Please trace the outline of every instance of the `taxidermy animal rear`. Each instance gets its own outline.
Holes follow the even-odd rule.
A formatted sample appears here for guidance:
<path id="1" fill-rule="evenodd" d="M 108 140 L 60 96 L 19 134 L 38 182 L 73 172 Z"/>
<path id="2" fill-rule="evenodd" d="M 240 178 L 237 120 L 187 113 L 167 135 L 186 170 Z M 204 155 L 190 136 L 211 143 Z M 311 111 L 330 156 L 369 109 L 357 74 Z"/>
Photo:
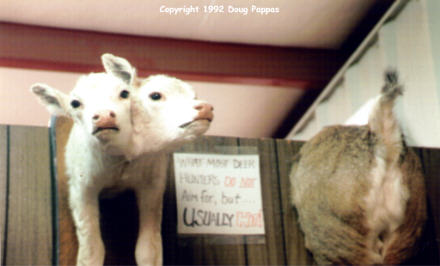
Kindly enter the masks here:
<path id="1" fill-rule="evenodd" d="M 292 203 L 296 207 L 301 228 L 304 232 L 306 247 L 312 252 L 317 264 L 397 264 L 403 262 L 412 255 L 426 219 L 426 203 L 424 181 L 419 160 L 413 151 L 406 146 L 397 121 L 393 113 L 394 100 L 403 92 L 395 71 L 387 71 L 385 75 L 385 83 L 372 111 L 367 126 L 332 126 L 324 129 L 304 145 L 295 159 L 290 177 Z"/>

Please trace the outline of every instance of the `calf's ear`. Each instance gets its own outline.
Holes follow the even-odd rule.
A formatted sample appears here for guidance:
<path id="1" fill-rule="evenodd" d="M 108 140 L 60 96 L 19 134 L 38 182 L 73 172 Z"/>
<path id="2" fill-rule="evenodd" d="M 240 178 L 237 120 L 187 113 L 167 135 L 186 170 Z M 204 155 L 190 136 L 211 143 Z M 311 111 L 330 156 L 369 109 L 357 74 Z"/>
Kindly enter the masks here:
<path id="1" fill-rule="evenodd" d="M 121 79 L 126 83 L 130 86 L 135 76 L 135 68 L 131 66 L 131 64 L 125 59 L 121 57 L 118 57 L 108 53 L 101 55 L 101 59 L 104 67 L 107 73 L 117 77 Z"/>
<path id="2" fill-rule="evenodd" d="M 39 100 L 41 104 L 47 108 L 51 114 L 58 116 L 68 116 L 67 110 L 67 106 L 69 97 L 65 94 L 44 84 L 37 83 L 31 86 L 31 92 L 35 94 Z"/>

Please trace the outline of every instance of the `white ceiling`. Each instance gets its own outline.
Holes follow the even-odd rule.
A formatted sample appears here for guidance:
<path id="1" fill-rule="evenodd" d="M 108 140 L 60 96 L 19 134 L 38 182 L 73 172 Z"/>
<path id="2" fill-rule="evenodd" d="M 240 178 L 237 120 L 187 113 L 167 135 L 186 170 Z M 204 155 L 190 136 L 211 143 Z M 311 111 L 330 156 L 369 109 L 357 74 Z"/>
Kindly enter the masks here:
<path id="1" fill-rule="evenodd" d="M 167 37 L 209 41 L 317 48 L 338 48 L 372 5 L 379 0 L 233 0 L 133 0 L 129 1 L 119 0 L 92 1 L 86 0 L 1 0 L 0 5 L 0 21 L 98 31 L 160 37 Z M 199 13 L 174 15 L 160 12 L 161 6 L 169 8 L 190 7 L 199 7 Z M 279 13 L 264 15 L 250 11 L 252 5 L 259 7 L 279 8 Z M 204 5 L 211 5 L 224 6 L 224 13 L 211 14 L 203 12 Z M 236 7 L 244 7 L 249 8 L 249 13 L 245 15 L 229 12 L 229 5 Z"/>
<path id="2" fill-rule="evenodd" d="M 373 4 L 381 0 L 222 0 L 92 0 L 0 0 L 0 21 L 63 28 L 157 37 L 163 37 L 220 42 L 312 48 L 338 49 L 352 32 Z M 194 83 L 197 90 L 204 93 L 203 98 L 216 105 L 216 121 L 209 133 L 216 135 L 223 135 L 245 137 L 270 137 L 300 98 L 304 91 L 291 88 L 264 88 L 258 97 L 256 87 L 245 89 L 251 86 L 234 86 Z M 66 78 L 61 72 L 45 73 L 34 71 L 34 77 L 28 73 L 22 77 L 20 70 L 4 69 L 4 75 L 14 87 L 27 89 L 32 82 L 29 75 L 40 82 L 59 84 L 60 88 L 72 79 L 73 74 Z M 0 123 L 15 124 L 45 124 L 47 113 L 37 118 L 29 119 L 29 113 L 45 112 L 35 103 L 29 111 L 23 113 L 23 119 L 19 121 L 13 120 L 6 114 L 0 114 Z M 250 12 L 246 15 L 229 13 L 229 6 L 252 8 L 250 6 L 278 8 L 280 13 L 264 15 Z M 172 15 L 160 12 L 161 6 L 175 8 L 192 6 L 199 7 L 199 13 L 186 15 Z M 224 6 L 225 13 L 210 14 L 202 12 L 205 5 Z M 241 102 L 232 102 L 237 93 L 241 95 L 240 99 L 253 98 L 254 100 L 246 102 L 246 108 L 242 108 Z M 10 84 L 0 82 L 0 95 L 9 93 Z M 10 103 L 22 99 L 17 90 L 13 96 L 19 99 L 9 99 Z M 10 77 L 16 77 L 12 82 Z"/>

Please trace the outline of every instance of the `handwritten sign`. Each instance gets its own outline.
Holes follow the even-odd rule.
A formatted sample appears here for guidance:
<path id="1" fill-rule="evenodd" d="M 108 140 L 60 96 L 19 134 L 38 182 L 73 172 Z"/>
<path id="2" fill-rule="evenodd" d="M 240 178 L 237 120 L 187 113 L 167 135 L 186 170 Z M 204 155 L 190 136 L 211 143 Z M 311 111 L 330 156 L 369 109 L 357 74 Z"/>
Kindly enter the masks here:
<path id="1" fill-rule="evenodd" d="M 264 220 L 262 208 L 261 187 L 258 155 L 227 155 L 205 154 L 174 153 L 174 162 L 178 220 L 178 233 L 185 234 L 226 234 L 253 235 L 264 234 Z"/>

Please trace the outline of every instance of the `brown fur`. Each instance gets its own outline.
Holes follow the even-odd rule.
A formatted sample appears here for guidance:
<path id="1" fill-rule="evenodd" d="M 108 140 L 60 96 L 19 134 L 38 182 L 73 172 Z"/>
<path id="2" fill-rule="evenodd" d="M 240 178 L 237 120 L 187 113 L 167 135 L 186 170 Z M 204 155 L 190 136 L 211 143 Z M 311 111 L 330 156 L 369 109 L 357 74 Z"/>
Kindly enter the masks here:
<path id="1" fill-rule="evenodd" d="M 404 182 L 410 190 L 410 194 L 411 196 L 407 204 L 406 215 L 402 226 L 397 229 L 398 235 L 394 241 L 389 246 L 387 250 L 387 254 L 384 260 L 384 264 L 397 264 L 402 262 L 410 257 L 415 249 L 416 241 L 421 235 L 424 222 L 427 218 L 426 201 L 426 195 L 424 180 L 422 173 L 421 164 L 418 157 L 416 155 L 412 150 L 408 150 L 401 165 L 403 171 L 408 174 L 403 176 Z"/>
<path id="2" fill-rule="evenodd" d="M 393 72 L 386 74 L 385 85 L 376 107 L 372 112 L 367 126 L 333 126 L 324 129 L 304 145 L 299 154 L 290 176 L 292 201 L 298 211 L 299 223 L 305 235 L 306 247 L 312 252 L 317 263 L 322 264 L 395 264 L 403 262 L 411 256 L 417 239 L 421 234 L 426 215 L 426 204 L 424 182 L 419 160 L 414 153 L 404 145 L 399 127 L 392 110 L 395 98 L 401 93 L 401 87 L 397 83 L 397 75 Z M 385 216 L 380 212 L 378 217 L 385 220 L 383 228 L 381 221 L 377 222 L 371 215 L 377 213 L 376 205 L 367 202 L 377 196 L 386 199 L 394 181 L 399 179 L 401 191 L 396 194 L 398 198 L 397 202 L 403 209 L 404 213 L 394 219 L 393 210 L 387 212 L 384 206 Z M 379 175 L 379 186 L 375 186 L 372 180 Z M 377 193 L 370 194 L 374 188 Z M 407 200 L 406 207 L 403 200 Z"/>

